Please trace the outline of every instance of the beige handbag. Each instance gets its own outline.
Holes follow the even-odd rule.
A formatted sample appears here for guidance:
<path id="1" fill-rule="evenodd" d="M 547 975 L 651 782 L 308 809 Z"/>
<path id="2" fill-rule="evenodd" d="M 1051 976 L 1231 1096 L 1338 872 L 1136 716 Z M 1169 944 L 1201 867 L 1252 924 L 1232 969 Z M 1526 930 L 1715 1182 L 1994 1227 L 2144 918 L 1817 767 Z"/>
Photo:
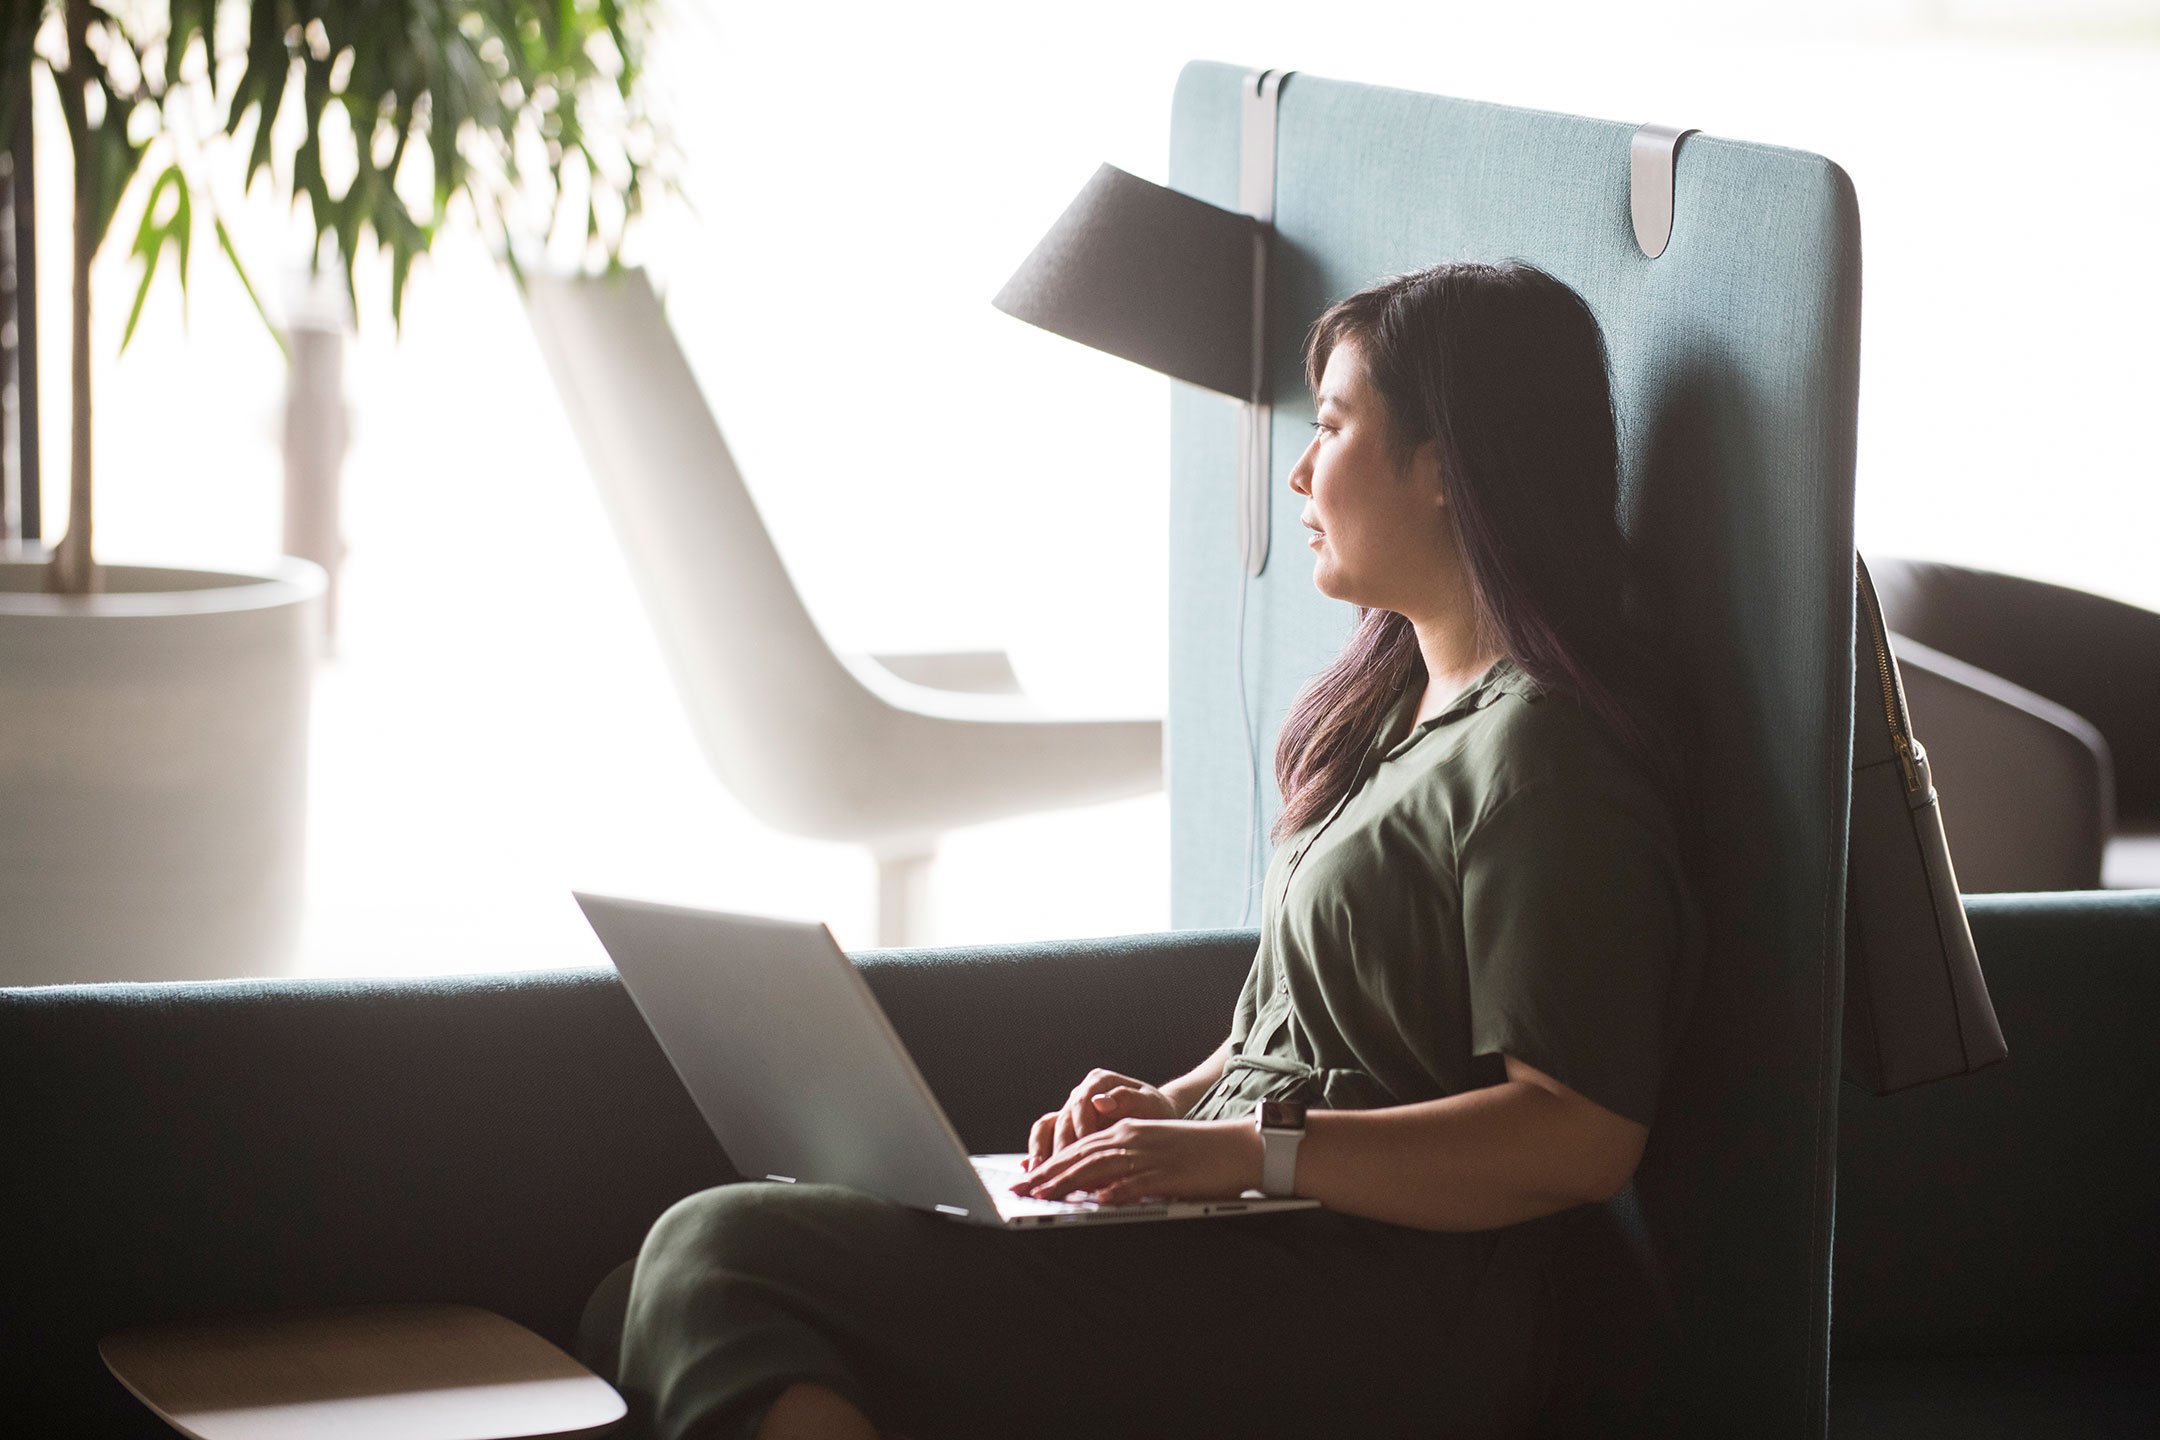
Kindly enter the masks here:
<path id="1" fill-rule="evenodd" d="M 1856 554 L 1858 624 L 1846 915 L 1843 1076 L 1879 1095 L 1976 1070 L 2005 1058 L 2007 1050 L 1984 980 L 1959 893 L 1924 748 L 1912 734 L 1903 687 L 1868 570 Z"/>

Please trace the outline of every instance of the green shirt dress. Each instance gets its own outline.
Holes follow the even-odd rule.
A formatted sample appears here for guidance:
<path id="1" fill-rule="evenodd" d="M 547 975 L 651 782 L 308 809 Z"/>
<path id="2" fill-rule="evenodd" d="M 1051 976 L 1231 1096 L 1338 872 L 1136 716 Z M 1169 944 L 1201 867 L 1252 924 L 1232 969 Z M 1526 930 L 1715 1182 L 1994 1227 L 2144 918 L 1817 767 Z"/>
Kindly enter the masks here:
<path id="1" fill-rule="evenodd" d="M 1649 777 L 1579 707 L 1548 695 L 1510 660 L 1504 658 L 1437 716 L 1412 724 L 1421 696 L 1408 690 L 1367 749 L 1352 788 L 1325 816 L 1281 843 L 1265 876 L 1260 945 L 1236 1006 L 1224 1074 L 1189 1113 L 1193 1120 L 1246 1115 L 1262 1097 L 1332 1108 L 1368 1108 L 1436 1099 L 1504 1082 L 1503 1056 L 1512 1055 L 1616 1113 L 1649 1125 L 1661 1074 L 1699 981 L 1703 934 L 1665 800 Z"/>
<path id="2" fill-rule="evenodd" d="M 1552 1381 L 1552 1295 L 1541 1220 L 1479 1232 L 1429 1231 L 1321 1209 L 1207 1220 L 1013 1233 L 961 1224 L 842 1186 L 740 1182 L 687 1196 L 652 1227 L 630 1285 L 617 1379 L 632 1403 L 636 1430 L 663 1440 L 752 1440 L 771 1401 L 792 1382 L 818 1382 L 854 1402 L 883 1432 L 916 1440 L 1145 1440 L 1159 1436 L 1253 1440 L 1500 1440 L 1528 1433 Z M 1573 704 L 1542 695 L 1514 665 L 1502 661 L 1435 719 L 1412 726 L 1419 696 L 1407 693 L 1371 745 L 1349 794 L 1323 819 L 1280 846 L 1267 875 L 1260 947 L 1233 1014 L 1233 1055 L 1189 1118 L 1243 1117 L 1262 1095 L 1351 1108 L 1430 1100 L 1501 1082 L 1510 1053 L 1619 1113 L 1646 1122 L 1699 965 L 1699 927 L 1656 790 Z"/>

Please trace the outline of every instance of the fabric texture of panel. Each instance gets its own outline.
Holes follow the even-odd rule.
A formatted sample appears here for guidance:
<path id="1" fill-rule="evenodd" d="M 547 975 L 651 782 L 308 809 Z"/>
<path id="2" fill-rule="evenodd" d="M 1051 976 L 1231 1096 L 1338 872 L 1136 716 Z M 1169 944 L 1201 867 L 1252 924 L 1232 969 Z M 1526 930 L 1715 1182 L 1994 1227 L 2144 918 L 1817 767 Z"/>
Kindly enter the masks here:
<path id="1" fill-rule="evenodd" d="M 1555 1430 L 1818 1436 L 1824 1423 L 1852 661 L 1852 487 L 1858 380 L 1860 254 L 1857 200 L 1845 172 L 1822 156 L 1695 133 L 1677 151 L 1672 242 L 1654 262 L 1636 248 L 1628 210 L 1632 125 L 1337 82 L 1298 74 L 1281 90 L 1268 366 L 1274 414 L 1270 563 L 1256 580 L 1242 579 L 1235 546 L 1235 407 L 1179 386 L 1172 404 L 1169 744 L 1174 925 L 1234 924 L 1250 909 L 1267 825 L 1280 804 L 1268 762 L 1295 693 L 1341 649 L 1355 615 L 1314 588 L 1285 481 L 1313 414 L 1297 361 L 1305 329 L 1326 305 L 1387 275 L 1450 260 L 1528 260 L 1578 290 L 1606 336 L 1622 442 L 1623 521 L 1660 596 L 1699 736 L 1689 756 L 1688 827 L 1704 838 L 1698 884 L 1709 954 L 1691 1023 L 1668 1072 L 1628 1218 L 1613 1217 L 1606 1243 L 1637 1258 L 1614 1268 L 1671 1300 L 1649 1363 L 1624 1362 L 1618 1337 L 1586 1327 L 1556 1402 Z M 1241 69 L 1197 62 L 1182 73 L 1173 108 L 1170 184 L 1215 204 L 1236 204 Z M 1610 1403 L 1646 1367 L 1659 1383 L 1632 1419 Z M 1578 1312 L 1625 1313 L 1624 1297 L 1592 1285 Z"/>

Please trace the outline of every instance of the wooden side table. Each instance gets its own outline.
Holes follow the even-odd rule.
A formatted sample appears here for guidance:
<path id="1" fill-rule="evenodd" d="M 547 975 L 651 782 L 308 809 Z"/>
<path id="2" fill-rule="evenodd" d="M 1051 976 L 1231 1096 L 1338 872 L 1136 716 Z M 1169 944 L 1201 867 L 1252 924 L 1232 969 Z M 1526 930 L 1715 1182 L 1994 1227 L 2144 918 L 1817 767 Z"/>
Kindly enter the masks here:
<path id="1" fill-rule="evenodd" d="M 100 1341 L 100 1354 L 115 1377 L 163 1419 L 193 1440 L 493 1440 L 596 1435 L 612 1427 L 627 1411 L 614 1388 L 548 1341 L 490 1310 L 447 1303 L 356 1307 L 149 1326 L 116 1332 Z"/>

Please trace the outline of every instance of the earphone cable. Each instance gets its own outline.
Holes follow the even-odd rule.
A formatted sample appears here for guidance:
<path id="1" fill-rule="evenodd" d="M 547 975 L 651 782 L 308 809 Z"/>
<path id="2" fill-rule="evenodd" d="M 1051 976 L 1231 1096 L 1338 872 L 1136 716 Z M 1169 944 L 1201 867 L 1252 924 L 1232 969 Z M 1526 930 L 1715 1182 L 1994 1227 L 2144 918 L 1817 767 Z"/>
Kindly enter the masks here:
<path id="1" fill-rule="evenodd" d="M 1237 928 L 1244 928 L 1249 922 L 1253 895 L 1257 885 L 1254 875 L 1255 834 L 1259 804 L 1259 779 L 1257 748 L 1244 671 L 1246 598 L 1251 584 L 1242 556 L 1238 581 L 1238 599 L 1234 655 L 1235 676 L 1240 708 L 1241 736 L 1246 763 L 1247 814 L 1241 854 L 1241 876 L 1245 884 Z"/>

